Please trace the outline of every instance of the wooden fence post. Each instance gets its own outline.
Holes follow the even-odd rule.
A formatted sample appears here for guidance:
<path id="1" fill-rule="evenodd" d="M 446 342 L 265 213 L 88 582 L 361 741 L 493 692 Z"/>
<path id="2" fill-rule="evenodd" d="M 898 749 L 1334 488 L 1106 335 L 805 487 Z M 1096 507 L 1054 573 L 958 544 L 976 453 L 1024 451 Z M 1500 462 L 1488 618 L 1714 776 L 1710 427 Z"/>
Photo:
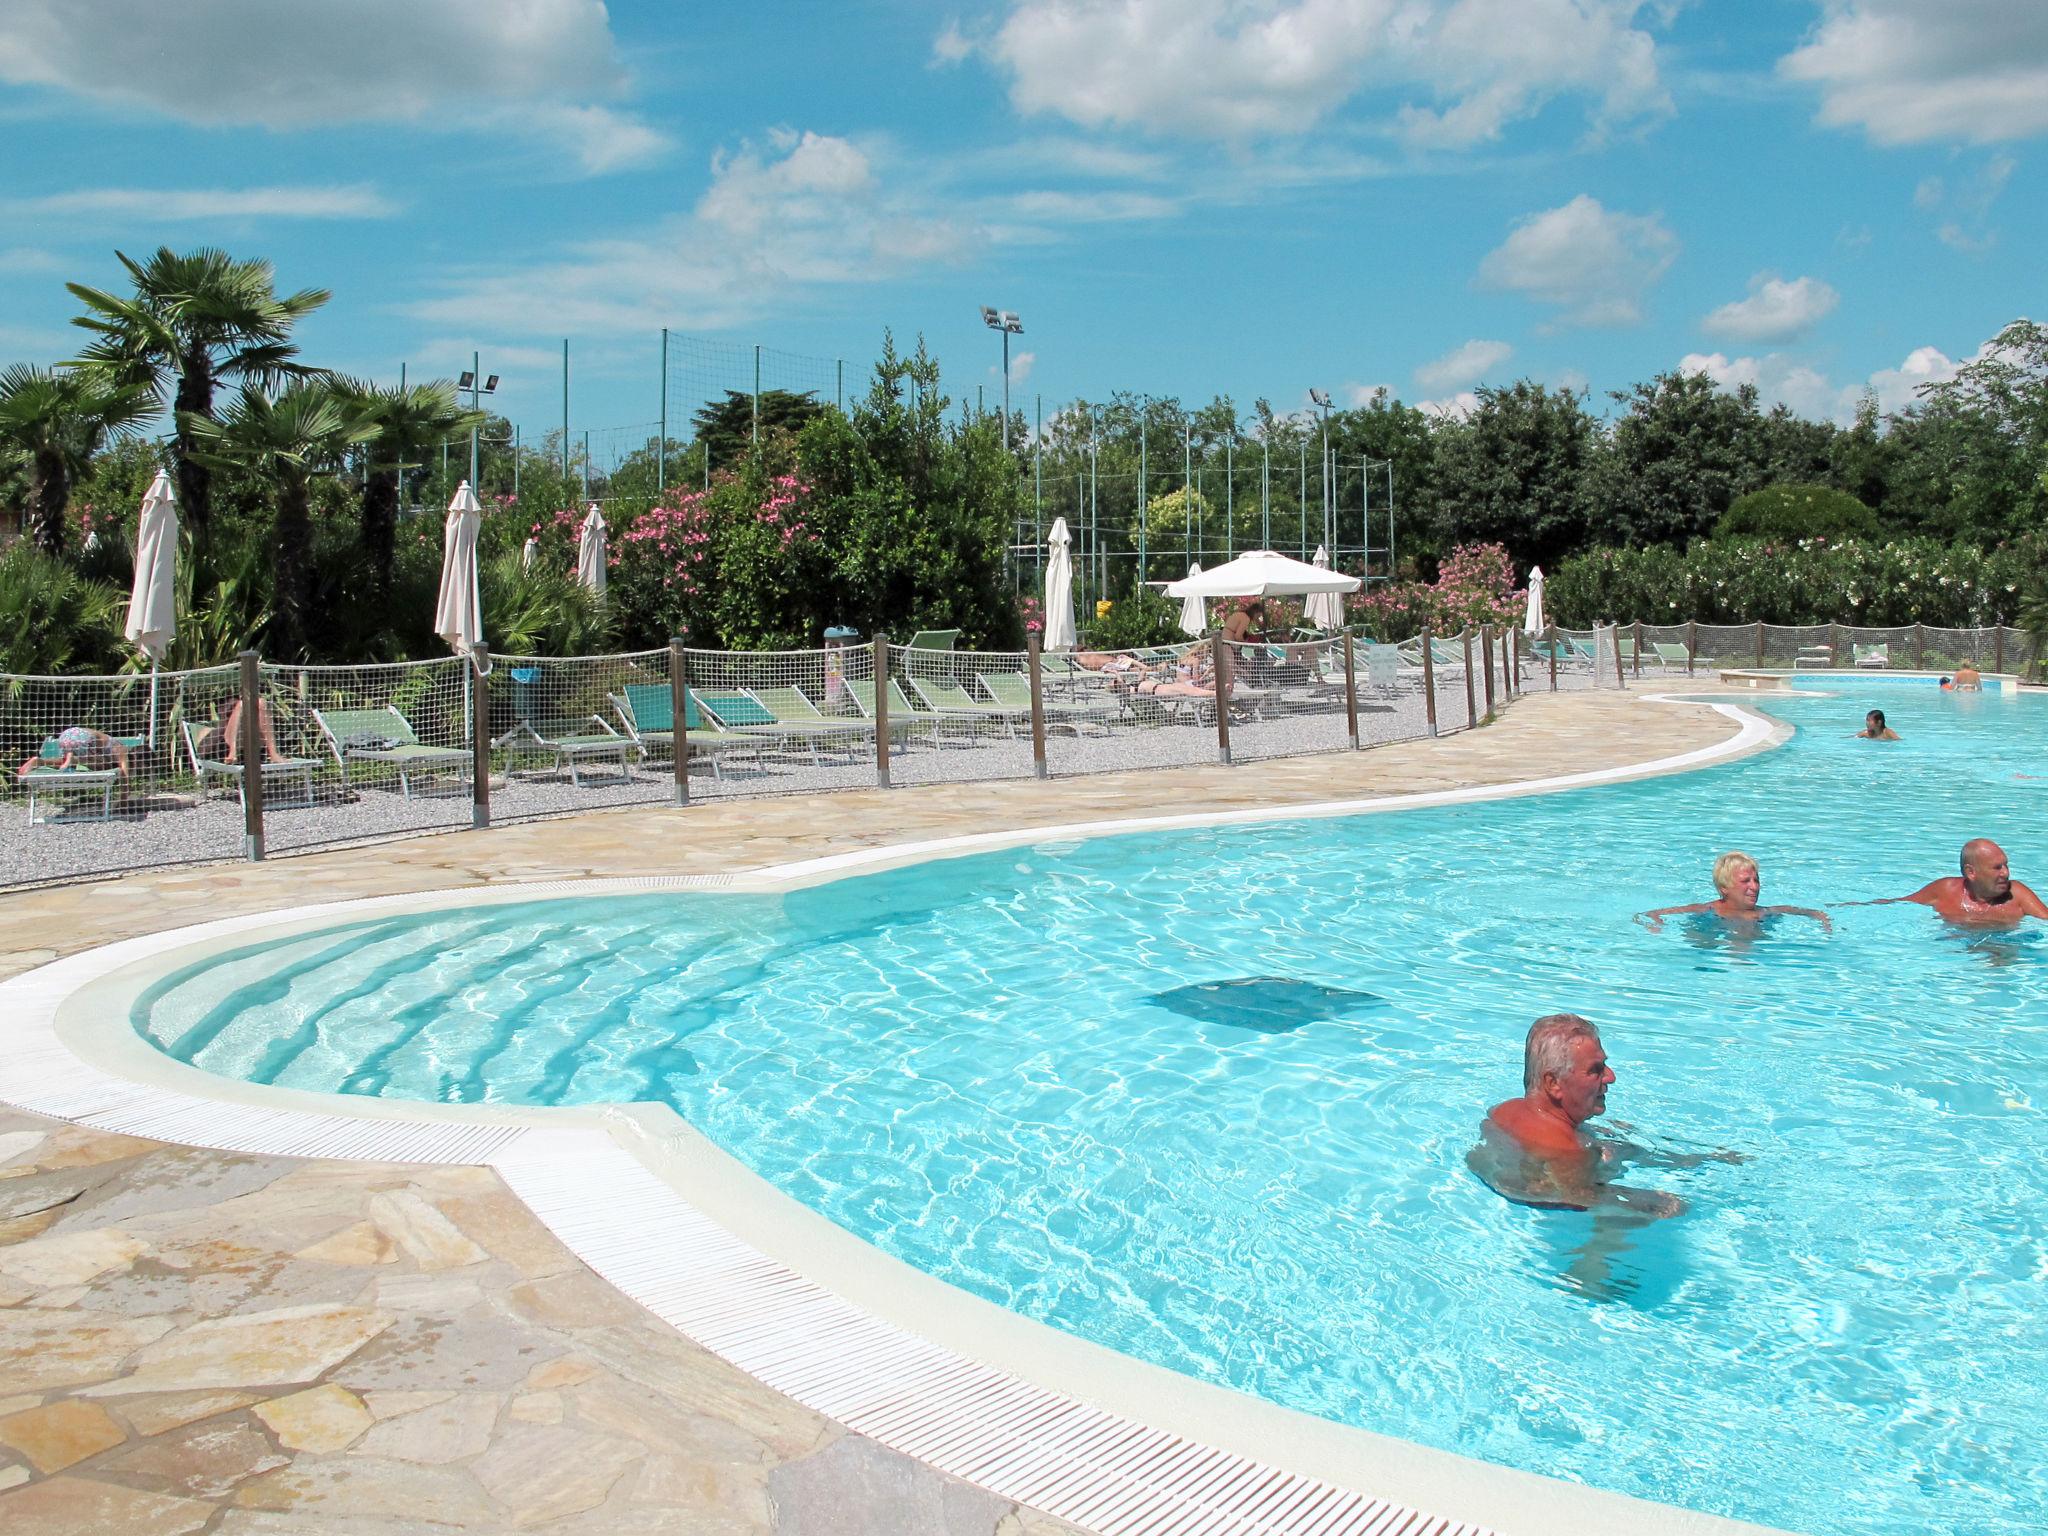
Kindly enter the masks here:
<path id="1" fill-rule="evenodd" d="M 2004 673 L 2005 647 L 2003 618 L 1994 628 L 1994 673 L 2000 674 Z"/>
<path id="2" fill-rule="evenodd" d="M 1756 627 L 1755 665 L 1759 670 L 1763 667 L 1765 659 L 1765 624 L 1761 621 L 1757 621 Z"/>
<path id="3" fill-rule="evenodd" d="M 1915 622 L 1915 670 L 1924 670 L 1925 636 L 1925 628 L 1924 623 Z"/>
<path id="4" fill-rule="evenodd" d="M 471 695 L 472 743 L 472 828 L 478 830 L 487 829 L 491 825 L 490 790 L 491 746 L 488 677 L 489 649 L 480 642 L 471 651 L 468 681 Z"/>
<path id="5" fill-rule="evenodd" d="M 1618 686 L 1626 690 L 1627 684 L 1619 651 L 1619 643 L 1620 628 L 1617 622 L 1613 627 L 1614 644 L 1617 680 Z M 1597 634 L 1595 648 L 1597 658 Z"/>
<path id="6" fill-rule="evenodd" d="M 1546 626 L 1546 635 L 1548 643 L 1548 656 L 1549 690 L 1554 694 L 1557 690 L 1557 670 L 1558 634 L 1555 624 Z"/>
<path id="7" fill-rule="evenodd" d="M 885 789 L 891 787 L 889 704 L 890 695 L 889 676 L 889 645 L 885 633 L 878 632 L 873 641 L 874 694 L 875 701 L 874 724 L 876 737 L 877 787 Z"/>
<path id="8" fill-rule="evenodd" d="M 1429 736 L 1433 738 L 1438 734 L 1437 705 L 1435 694 L 1433 643 L 1428 625 L 1424 625 L 1421 631 L 1423 673 L 1426 719 Z"/>
<path id="9" fill-rule="evenodd" d="M 689 750 L 687 741 L 688 695 L 687 661 L 683 638 L 673 635 L 669 642 L 669 676 L 671 700 L 671 746 L 672 750 L 673 804 L 686 807 L 689 798 L 687 772 Z"/>
<path id="10" fill-rule="evenodd" d="M 1042 693 L 1041 640 L 1038 630 L 1027 631 L 1027 643 L 1033 762 L 1034 776 L 1040 779 L 1048 778 L 1045 726 Z"/>
<path id="11" fill-rule="evenodd" d="M 1495 689 L 1493 669 L 1492 637 L 1490 627 L 1482 625 L 1479 631 L 1480 647 L 1484 668 L 1484 678 L 1486 713 L 1490 718 L 1495 712 Z"/>
<path id="12" fill-rule="evenodd" d="M 1359 728 L 1356 692 L 1356 678 L 1352 636 L 1347 627 L 1340 632 L 1339 640 L 1343 647 L 1346 708 L 1348 733 L 1351 748 L 1356 751 L 1359 746 Z"/>
<path id="13" fill-rule="evenodd" d="M 1218 763 L 1228 766 L 1232 761 L 1229 728 L 1229 709 L 1230 679 L 1232 660 L 1228 642 L 1220 632 L 1212 638 L 1212 652 L 1218 743 Z"/>
<path id="14" fill-rule="evenodd" d="M 1639 620 L 1634 622 L 1632 651 L 1633 657 L 1632 672 L 1637 677 L 1641 677 L 1643 637 L 1643 622 Z"/>
<path id="15" fill-rule="evenodd" d="M 241 739 L 238 749 L 242 767 L 242 789 L 244 812 L 244 855 L 250 862 L 264 859 L 263 765 L 265 761 L 259 712 L 261 708 L 260 661 L 255 650 L 243 650 L 238 656 L 240 702 L 239 731 Z"/>
<path id="16" fill-rule="evenodd" d="M 1687 676 L 1693 675 L 1697 648 L 1697 621 L 1688 621 L 1687 650 Z"/>
<path id="17" fill-rule="evenodd" d="M 1468 708 L 1468 727 L 1476 726 L 1478 718 L 1472 663 L 1472 638 L 1471 627 L 1468 623 L 1461 635 L 1464 660 L 1463 674 Z"/>

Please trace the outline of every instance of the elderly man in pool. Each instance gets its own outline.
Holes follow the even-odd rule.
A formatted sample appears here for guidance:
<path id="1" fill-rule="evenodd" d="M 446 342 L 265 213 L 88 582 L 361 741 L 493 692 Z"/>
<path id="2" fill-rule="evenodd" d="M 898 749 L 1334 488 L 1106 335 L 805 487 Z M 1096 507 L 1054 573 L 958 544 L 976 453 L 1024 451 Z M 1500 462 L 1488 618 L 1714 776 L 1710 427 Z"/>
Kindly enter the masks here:
<path id="1" fill-rule="evenodd" d="M 1607 1090 L 1616 1080 L 1596 1026 L 1576 1014 L 1553 1014 L 1534 1021 L 1525 1040 L 1523 1094 L 1493 1107 L 1483 1124 L 1481 1141 L 1467 1156 L 1468 1167 L 1494 1191 L 1519 1204 L 1577 1209 L 1618 1208 L 1649 1220 L 1677 1214 L 1685 1207 L 1676 1196 L 1609 1182 L 1613 1171 L 1626 1164 L 1683 1169 L 1711 1161 L 1740 1162 L 1739 1154 L 1724 1152 L 1697 1154 L 1656 1151 L 1629 1143 L 1603 1141 L 1583 1129 L 1587 1121 L 1605 1113 Z"/>
<path id="2" fill-rule="evenodd" d="M 1886 902 L 1906 902 L 1927 905 L 1949 922 L 1975 926 L 2011 926 L 2027 918 L 2048 919 L 2048 905 L 2029 887 L 2012 879 L 2005 850 L 1989 839 L 1977 838 L 1963 845 L 1960 856 L 1960 875 L 1938 878 L 1909 896 L 1882 899 Z"/>

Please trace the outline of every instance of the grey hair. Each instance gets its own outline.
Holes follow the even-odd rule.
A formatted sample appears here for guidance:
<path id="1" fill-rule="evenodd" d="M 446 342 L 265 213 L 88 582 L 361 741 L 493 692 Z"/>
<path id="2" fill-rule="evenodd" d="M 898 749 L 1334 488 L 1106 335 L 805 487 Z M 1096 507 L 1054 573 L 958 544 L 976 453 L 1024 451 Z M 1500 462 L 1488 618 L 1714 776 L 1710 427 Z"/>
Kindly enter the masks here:
<path id="1" fill-rule="evenodd" d="M 1571 1069 L 1571 1044 L 1580 1038 L 1599 1042 L 1598 1028 L 1581 1015 L 1561 1013 L 1538 1018 L 1529 1029 L 1525 1045 L 1524 1092 L 1533 1092 L 1546 1072 L 1562 1077 Z"/>

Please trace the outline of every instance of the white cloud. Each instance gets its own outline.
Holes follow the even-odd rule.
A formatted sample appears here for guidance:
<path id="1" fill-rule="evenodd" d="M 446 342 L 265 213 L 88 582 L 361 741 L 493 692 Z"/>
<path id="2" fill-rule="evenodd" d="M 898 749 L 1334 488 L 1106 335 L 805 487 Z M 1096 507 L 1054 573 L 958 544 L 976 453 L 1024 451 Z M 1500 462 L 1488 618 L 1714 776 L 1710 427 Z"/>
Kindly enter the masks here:
<path id="1" fill-rule="evenodd" d="M 1480 403 L 1477 394 L 1471 391 L 1463 391 L 1441 399 L 1427 399 L 1417 402 L 1417 408 L 1427 414 L 1447 419 L 1461 421 L 1468 419 L 1477 412 Z"/>
<path id="2" fill-rule="evenodd" d="M 933 67 L 957 65 L 966 59 L 973 51 L 973 44 L 963 33 L 956 19 L 949 19 L 942 30 L 933 41 L 931 63 Z"/>
<path id="3" fill-rule="evenodd" d="M 1628 326 L 1642 321 L 1642 300 L 1675 259 L 1680 245 L 1659 216 L 1611 212 L 1583 193 L 1565 205 L 1521 219 L 1503 244 L 1483 258 L 1478 274 L 1481 286 L 1513 292 L 1560 308 L 1562 324 L 1588 326 Z"/>
<path id="4" fill-rule="evenodd" d="M 1755 384 L 1764 406 L 1783 403 L 1802 416 L 1849 424 L 1866 392 L 1875 396 L 1881 412 L 1889 414 L 1918 403 L 1920 388 L 1954 378 L 1960 365 L 1932 345 L 1915 349 L 1897 367 L 1880 369 L 1861 382 L 1839 385 L 1810 364 L 1780 353 L 1732 357 L 1719 353 L 1686 355 L 1679 364 L 1680 372 L 1705 374 L 1730 391 L 1744 384 Z M 1992 351 L 1989 342 L 1975 354 L 1981 359 Z"/>
<path id="5" fill-rule="evenodd" d="M 1513 348 L 1504 341 L 1474 339 L 1465 342 L 1439 358 L 1418 367 L 1414 373 L 1415 380 L 1422 389 L 1433 393 L 1485 381 L 1485 376 L 1512 356 Z"/>
<path id="6" fill-rule="evenodd" d="M 1127 126 L 1153 132 L 1230 140 L 1303 134 L 1360 91 L 1386 89 L 1428 97 L 1401 105 L 1397 122 L 1405 136 L 1426 147 L 1463 147 L 1497 137 L 1509 122 L 1532 115 L 1557 94 L 1576 92 L 1596 97 L 1595 123 L 1601 126 L 1670 110 L 1657 76 L 1654 40 L 1633 25 L 1643 0 L 1010 0 L 1010 13 L 983 50 L 1009 78 L 1012 103 L 1023 113 L 1048 112 L 1089 127 Z"/>
<path id="7" fill-rule="evenodd" d="M 274 218 L 289 219 L 356 219 L 389 217 L 399 211 L 398 206 L 369 185 L 347 186 L 280 186 L 234 189 L 158 189 L 112 188 L 86 189 L 9 202 L 3 205 L 9 212 L 22 216 L 154 222 Z"/>
<path id="8" fill-rule="evenodd" d="M 186 122 L 293 130 L 350 122 L 383 122 L 528 135 L 565 150 L 589 173 L 644 163 L 667 147 L 665 136 L 602 105 L 627 87 L 602 0 L 351 0 L 350 5 L 294 5 L 285 24 L 272 0 L 10 0 L 0 11 L 0 81 L 67 91 L 114 107 L 158 113 Z"/>
<path id="9" fill-rule="evenodd" d="M 66 263 L 54 252 L 28 247 L 0 248 L 0 273 L 47 272 L 62 270 Z"/>
<path id="10" fill-rule="evenodd" d="M 1384 397 L 1391 399 L 1394 393 L 1390 385 L 1382 384 L 1364 384 L 1355 382 L 1343 385 L 1341 391 L 1347 407 L 1355 409 L 1370 407 L 1377 398 Z"/>
<path id="11" fill-rule="evenodd" d="M 458 274 L 445 294 L 407 307 L 414 316 L 434 322 L 510 334 L 616 334 L 661 325 L 714 330 L 751 320 L 790 295 L 827 286 L 873 281 L 932 265 L 953 263 L 988 243 L 988 231 L 943 209 L 935 200 L 886 184 L 868 150 L 842 137 L 778 131 L 765 146 L 748 143 L 713 157 L 710 184 L 693 208 L 643 234 L 586 242 L 559 259 L 528 268 Z"/>
<path id="12" fill-rule="evenodd" d="M 1948 179 L 1933 175 L 1922 180 L 1915 189 L 1914 206 L 1920 211 L 1938 216 L 1936 235 L 1942 243 L 1968 255 L 1982 252 L 1996 243 L 1997 234 L 1990 224 L 1992 210 L 2017 166 L 2010 154 L 1993 153 L 1973 172 Z"/>
<path id="13" fill-rule="evenodd" d="M 1009 361 L 1009 384 L 1013 391 L 1021 389 L 1032 373 L 1036 359 L 1035 351 L 1016 351 L 1011 354 Z M 1000 365 L 991 365 L 987 371 L 990 378 L 1001 384 L 1002 372 Z"/>
<path id="14" fill-rule="evenodd" d="M 1823 15 L 1803 46 L 1778 61 L 1781 76 L 1819 88 L 1819 121 L 1826 126 L 1860 128 L 1876 143 L 1892 145 L 1934 141 L 1983 143 L 2023 139 L 2048 131 L 2048 6 L 2026 0 L 1821 0 Z"/>
<path id="15" fill-rule="evenodd" d="M 1705 333 L 1745 342 L 1782 342 L 1798 338 L 1836 309 L 1840 295 L 1826 282 L 1807 276 L 1788 281 L 1765 271 L 1751 278 L 1747 298 L 1717 307 L 1700 322 Z"/>

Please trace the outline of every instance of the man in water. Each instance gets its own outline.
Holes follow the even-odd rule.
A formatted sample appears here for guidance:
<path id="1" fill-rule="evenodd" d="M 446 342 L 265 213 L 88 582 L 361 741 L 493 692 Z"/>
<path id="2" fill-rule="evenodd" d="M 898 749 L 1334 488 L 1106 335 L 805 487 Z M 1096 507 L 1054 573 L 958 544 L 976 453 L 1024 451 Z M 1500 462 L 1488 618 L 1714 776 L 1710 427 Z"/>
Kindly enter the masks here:
<path id="1" fill-rule="evenodd" d="M 1866 715 L 1864 729 L 1857 734 L 1857 739 L 1896 741 L 1902 738 L 1888 726 L 1884 712 L 1879 709 L 1871 709 Z"/>
<path id="2" fill-rule="evenodd" d="M 1709 913 L 1727 923 L 1753 926 L 1766 917 L 1784 915 L 1814 918 L 1831 931 L 1831 920 L 1819 910 L 1788 906 L 1760 907 L 1761 876 L 1756 860 L 1742 851 L 1731 851 L 1722 855 L 1713 866 L 1712 879 L 1719 896 L 1715 901 L 1660 908 L 1638 915 L 1653 932 L 1661 931 L 1665 916 Z"/>
<path id="3" fill-rule="evenodd" d="M 1971 925 L 2013 925 L 2028 917 L 2048 920 L 2048 905 L 2026 885 L 2011 879 L 2007 854 L 1993 841 L 1979 837 L 1964 844 L 1960 857 L 1961 875 L 1937 879 L 1907 897 L 1885 899 L 1927 905 L 1949 922 Z"/>
<path id="4" fill-rule="evenodd" d="M 1958 691 L 1982 691 L 1982 676 L 1971 661 L 1965 660 L 1959 666 L 1953 677 L 1953 688 Z"/>
<path id="5" fill-rule="evenodd" d="M 1605 1143 L 1583 1129 L 1585 1122 L 1605 1112 L 1607 1089 L 1616 1079 L 1595 1026 L 1577 1014 L 1553 1014 L 1533 1023 L 1525 1040 L 1524 1094 L 1493 1107 L 1483 1125 L 1481 1142 L 1467 1156 L 1468 1168 L 1498 1193 L 1518 1203 L 1576 1209 L 1617 1206 L 1650 1219 L 1679 1214 L 1684 1204 L 1672 1195 L 1607 1182 L 1609 1172 L 1627 1162 L 1670 1168 L 1691 1168 L 1707 1161 L 1740 1161 L 1733 1153 L 1689 1154 L 1660 1152 L 1627 1143 Z"/>

